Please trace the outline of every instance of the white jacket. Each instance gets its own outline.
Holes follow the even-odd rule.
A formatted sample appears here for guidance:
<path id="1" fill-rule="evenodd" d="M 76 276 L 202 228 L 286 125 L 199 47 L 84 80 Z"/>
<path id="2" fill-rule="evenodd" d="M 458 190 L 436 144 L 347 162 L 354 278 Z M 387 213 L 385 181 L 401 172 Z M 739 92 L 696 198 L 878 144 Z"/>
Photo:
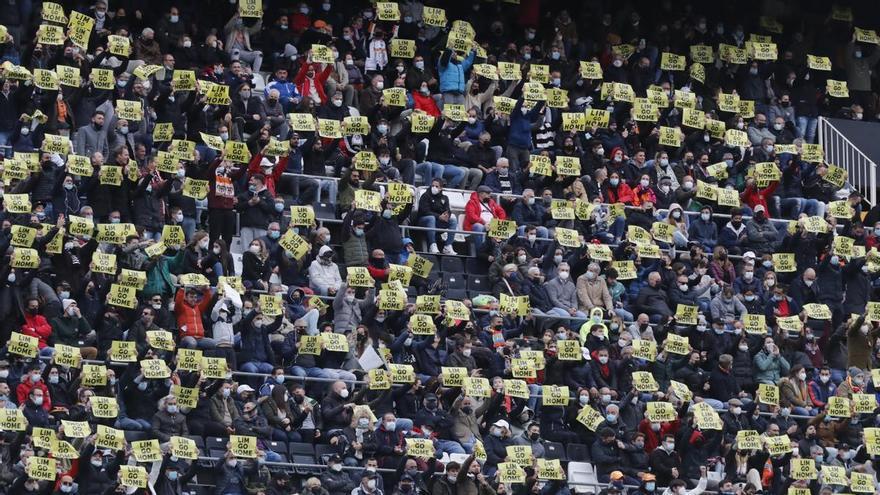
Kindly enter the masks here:
<path id="1" fill-rule="evenodd" d="M 320 263 L 319 259 L 314 259 L 309 267 L 309 278 L 311 288 L 325 295 L 328 288 L 338 289 L 343 281 L 339 271 L 338 267 L 334 262 L 328 265 L 324 265 Z"/>
<path id="2" fill-rule="evenodd" d="M 242 311 L 240 303 L 236 304 L 226 298 L 221 298 L 215 304 L 211 313 L 211 321 L 213 322 L 212 333 L 214 339 L 218 345 L 223 345 L 232 346 L 234 343 L 234 326 L 242 319 Z M 230 313 L 226 320 L 220 318 L 219 313 L 220 309 L 225 309 Z"/>

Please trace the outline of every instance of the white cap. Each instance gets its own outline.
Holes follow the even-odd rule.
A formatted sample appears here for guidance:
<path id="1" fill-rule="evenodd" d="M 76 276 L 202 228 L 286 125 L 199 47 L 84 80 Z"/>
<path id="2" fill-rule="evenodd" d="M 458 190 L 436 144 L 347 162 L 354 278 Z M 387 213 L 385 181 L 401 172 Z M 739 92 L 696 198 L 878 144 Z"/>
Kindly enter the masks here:
<path id="1" fill-rule="evenodd" d="M 255 392 L 255 390 L 250 386 L 246 384 L 242 384 L 237 388 L 237 392 L 239 395 L 245 392 Z"/>
<path id="2" fill-rule="evenodd" d="M 508 422 L 505 420 L 501 419 L 493 423 L 493 426 L 503 427 L 509 430 L 510 430 L 510 426 Z"/>
<path id="3" fill-rule="evenodd" d="M 752 251 L 748 251 L 743 254 L 743 259 L 751 257 L 750 258 L 754 259 L 756 258 L 756 254 Z"/>

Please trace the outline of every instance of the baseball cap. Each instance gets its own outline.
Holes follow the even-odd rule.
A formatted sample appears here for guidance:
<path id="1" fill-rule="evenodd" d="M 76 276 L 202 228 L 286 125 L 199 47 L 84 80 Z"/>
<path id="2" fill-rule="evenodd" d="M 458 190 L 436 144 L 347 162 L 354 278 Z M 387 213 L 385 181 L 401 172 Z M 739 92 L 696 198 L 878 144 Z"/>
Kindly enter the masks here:
<path id="1" fill-rule="evenodd" d="M 508 422 L 505 420 L 501 419 L 493 423 L 493 426 L 503 427 L 508 429 L 509 430 L 510 430 L 510 426 Z"/>
<path id="2" fill-rule="evenodd" d="M 623 479 L 624 475 L 621 471 L 612 471 L 610 474 L 610 480 L 614 481 Z"/>
<path id="3" fill-rule="evenodd" d="M 491 193 L 492 191 L 492 189 L 487 186 L 483 185 L 482 185 L 477 188 L 477 192 L 480 193 Z"/>
<path id="4" fill-rule="evenodd" d="M 250 386 L 246 384 L 242 384 L 237 388 L 237 392 L 239 395 L 246 392 L 254 392 L 255 390 Z"/>

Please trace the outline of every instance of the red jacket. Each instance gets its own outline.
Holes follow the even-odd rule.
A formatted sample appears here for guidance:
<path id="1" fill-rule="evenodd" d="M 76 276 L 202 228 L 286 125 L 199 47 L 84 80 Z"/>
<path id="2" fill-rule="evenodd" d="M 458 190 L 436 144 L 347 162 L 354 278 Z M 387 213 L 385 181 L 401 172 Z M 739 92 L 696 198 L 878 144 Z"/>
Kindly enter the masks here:
<path id="1" fill-rule="evenodd" d="M 30 336 L 35 337 L 39 339 L 38 346 L 40 350 L 47 346 L 49 337 L 52 335 L 52 328 L 44 316 L 40 315 L 32 315 L 28 313 L 25 313 L 25 322 L 21 328 L 21 333 Z"/>
<path id="2" fill-rule="evenodd" d="M 24 404 L 24 402 L 28 400 L 29 393 L 34 387 L 43 391 L 43 399 L 42 408 L 48 412 L 51 410 L 51 401 L 48 389 L 44 382 L 41 380 L 35 384 L 27 377 L 16 387 L 16 393 L 19 404 Z"/>
<path id="3" fill-rule="evenodd" d="M 310 64 L 305 63 L 301 66 L 299 71 L 293 81 L 303 98 L 308 98 L 310 94 L 308 89 L 313 83 L 319 96 L 321 104 L 326 103 L 327 97 L 324 91 L 324 85 L 332 72 L 333 68 L 333 64 L 327 64 L 326 68 L 322 71 L 318 72 L 320 67 L 319 64 L 311 64 L 315 71 L 315 76 L 312 81 L 306 77 Z"/>
<path id="4" fill-rule="evenodd" d="M 266 175 L 266 187 L 274 198 L 276 195 L 275 184 L 279 181 L 287 167 L 288 160 L 288 156 L 282 156 L 273 167 L 271 175 Z M 256 174 L 263 174 L 260 164 L 264 155 L 260 153 L 256 153 L 252 158 L 248 167 L 248 177 L 252 176 Z"/>
<path id="5" fill-rule="evenodd" d="M 484 223 L 481 217 L 481 212 L 486 211 L 492 213 L 495 218 L 502 220 L 506 220 L 506 212 L 490 197 L 487 204 L 481 204 L 477 192 L 473 192 L 465 208 L 465 216 L 463 229 L 467 231 L 471 231 L 474 224 L 480 224 Z M 486 225 L 488 228 L 488 221 Z"/>
<path id="6" fill-rule="evenodd" d="M 440 110 L 437 105 L 435 100 L 429 95 L 425 96 L 418 92 L 413 92 L 412 97 L 414 101 L 414 108 L 423 111 L 428 114 L 435 117 L 439 117 L 441 114 Z"/>
<path id="7" fill-rule="evenodd" d="M 633 206 L 641 206 L 645 201 L 649 201 L 656 204 L 656 196 L 653 190 L 649 187 L 643 189 L 640 183 L 633 191 Z"/>
<path id="8" fill-rule="evenodd" d="M 606 180 L 607 187 L 603 188 L 604 197 L 602 202 L 611 203 L 621 203 L 631 205 L 635 198 L 635 196 L 631 188 L 621 179 L 616 188 L 612 187 L 610 183 Z"/>
<path id="9" fill-rule="evenodd" d="M 180 330 L 180 337 L 192 337 L 199 340 L 205 336 L 205 330 L 202 321 L 202 313 L 206 311 L 209 307 L 212 297 L 210 289 L 206 288 L 203 293 L 202 300 L 195 306 L 191 306 L 185 301 L 184 289 L 179 289 L 175 297 L 175 311 L 178 327 Z"/>
<path id="10" fill-rule="evenodd" d="M 764 189 L 760 189 L 753 184 L 747 187 L 741 194 L 741 201 L 754 210 L 755 207 L 760 204 L 765 208 L 765 217 L 770 218 L 768 206 L 767 202 L 767 198 L 772 195 L 778 185 L 778 181 L 774 181 L 765 188 Z"/>

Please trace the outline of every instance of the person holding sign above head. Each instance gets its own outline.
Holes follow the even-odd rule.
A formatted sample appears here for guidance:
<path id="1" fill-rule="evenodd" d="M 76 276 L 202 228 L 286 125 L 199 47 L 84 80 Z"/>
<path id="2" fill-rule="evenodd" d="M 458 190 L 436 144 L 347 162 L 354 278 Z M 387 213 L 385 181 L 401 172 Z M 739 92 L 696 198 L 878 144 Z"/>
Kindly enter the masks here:
<path id="1" fill-rule="evenodd" d="M 209 309 L 213 294 L 209 287 L 205 287 L 200 291 L 193 287 L 178 289 L 174 302 L 175 313 L 177 320 L 177 326 L 181 334 L 180 347 L 187 348 L 212 349 L 217 345 L 213 339 L 206 337 L 202 316 Z"/>
<path id="2" fill-rule="evenodd" d="M 270 323 L 269 317 L 263 313 L 263 307 L 249 312 L 241 321 L 241 349 L 237 356 L 241 363 L 239 370 L 250 373 L 271 373 L 273 369 L 274 352 L 269 342 L 269 335 L 275 332 L 280 326 L 282 322 L 281 315 L 277 315 Z"/>

